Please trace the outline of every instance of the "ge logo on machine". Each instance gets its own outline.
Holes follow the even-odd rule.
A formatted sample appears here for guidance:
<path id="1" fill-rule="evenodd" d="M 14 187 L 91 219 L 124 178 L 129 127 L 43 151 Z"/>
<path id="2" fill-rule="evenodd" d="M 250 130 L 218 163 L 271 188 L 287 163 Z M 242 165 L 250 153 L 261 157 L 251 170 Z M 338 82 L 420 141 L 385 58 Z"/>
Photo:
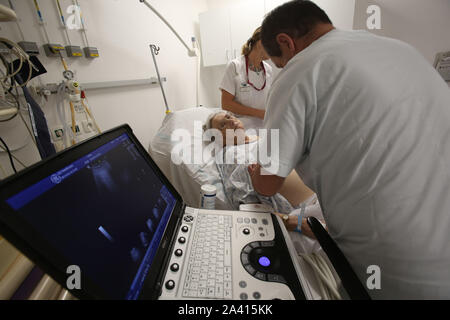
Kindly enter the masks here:
<path id="1" fill-rule="evenodd" d="M 53 174 L 50 178 L 52 182 L 52 183 L 57 184 L 61 183 L 62 179 L 59 175 L 55 174 Z"/>

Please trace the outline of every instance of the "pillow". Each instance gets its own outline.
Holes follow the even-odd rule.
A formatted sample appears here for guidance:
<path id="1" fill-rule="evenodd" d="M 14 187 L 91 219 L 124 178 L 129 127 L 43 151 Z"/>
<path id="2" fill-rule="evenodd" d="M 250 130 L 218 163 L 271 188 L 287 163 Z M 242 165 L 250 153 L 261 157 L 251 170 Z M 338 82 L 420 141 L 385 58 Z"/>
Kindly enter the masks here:
<path id="1" fill-rule="evenodd" d="M 226 210 L 231 209 L 223 192 L 223 187 L 213 157 L 206 162 L 198 164 L 190 164 L 182 163 L 178 165 L 173 162 L 171 158 L 171 154 L 173 149 L 179 142 L 171 140 L 172 133 L 177 129 L 183 129 L 193 136 L 195 120 L 201 122 L 200 129 L 211 114 L 222 110 L 218 108 L 212 108 L 198 107 L 200 108 L 186 109 L 168 114 L 164 120 L 161 127 L 158 131 L 151 143 L 149 151 L 152 158 L 181 195 L 187 205 L 195 208 L 199 208 L 200 192 L 201 185 L 210 184 L 217 186 L 217 195 L 216 208 Z M 194 152 L 194 142 L 192 138 L 191 144 L 184 147 L 190 148 L 192 156 Z"/>

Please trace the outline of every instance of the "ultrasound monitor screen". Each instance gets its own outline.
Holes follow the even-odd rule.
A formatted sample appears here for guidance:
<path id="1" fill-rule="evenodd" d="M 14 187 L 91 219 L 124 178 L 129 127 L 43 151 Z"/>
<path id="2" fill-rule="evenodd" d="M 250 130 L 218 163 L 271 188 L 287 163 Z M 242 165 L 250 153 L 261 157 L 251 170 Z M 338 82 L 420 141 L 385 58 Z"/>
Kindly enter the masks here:
<path id="1" fill-rule="evenodd" d="M 81 271 L 106 291 L 114 299 L 137 299 L 140 293 L 164 232 L 176 203 L 175 197 L 157 176 L 152 168 L 138 151 L 128 135 L 124 134 L 79 159 L 68 166 L 33 185 L 8 199 L 7 203 L 54 247 L 70 261 L 79 266 Z"/>

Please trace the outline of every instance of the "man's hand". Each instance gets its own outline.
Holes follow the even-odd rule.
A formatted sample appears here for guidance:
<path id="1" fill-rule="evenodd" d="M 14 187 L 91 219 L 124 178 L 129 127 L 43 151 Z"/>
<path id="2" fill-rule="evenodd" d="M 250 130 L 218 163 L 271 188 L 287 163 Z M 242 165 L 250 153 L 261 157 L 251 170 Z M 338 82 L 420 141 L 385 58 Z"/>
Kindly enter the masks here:
<path id="1" fill-rule="evenodd" d="M 293 231 L 297 228 L 298 220 L 298 216 L 294 215 L 289 215 L 289 219 L 288 220 L 284 220 L 283 218 L 284 214 L 278 213 L 274 213 L 277 215 L 281 218 L 284 223 L 287 230 L 289 231 Z M 301 230 L 302 234 L 312 239 L 316 240 L 315 236 L 307 222 L 307 218 L 303 218 L 302 221 L 301 226 Z"/>
<path id="2" fill-rule="evenodd" d="M 261 166 L 258 164 L 253 164 L 248 167 L 248 171 L 251 178 L 254 189 L 260 194 L 264 196 L 269 196 L 269 197 L 274 195 L 281 189 L 286 178 L 281 177 L 273 175 L 261 175 Z"/>

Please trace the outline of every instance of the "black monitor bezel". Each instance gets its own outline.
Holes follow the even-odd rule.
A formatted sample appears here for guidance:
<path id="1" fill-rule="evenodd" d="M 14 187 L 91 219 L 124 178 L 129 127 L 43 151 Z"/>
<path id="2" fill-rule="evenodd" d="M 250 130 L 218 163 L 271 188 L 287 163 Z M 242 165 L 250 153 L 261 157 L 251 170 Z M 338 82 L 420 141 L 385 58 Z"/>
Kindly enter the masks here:
<path id="1" fill-rule="evenodd" d="M 106 143 L 126 133 L 150 166 L 176 199 L 176 204 L 163 235 L 161 243 L 165 245 L 159 247 L 145 282 L 140 298 L 153 299 L 158 298 L 158 279 L 162 277 L 169 248 L 173 240 L 176 228 L 179 224 L 184 206 L 181 196 L 164 175 L 133 133 L 131 128 L 126 124 L 89 139 L 32 166 L 1 182 L 0 187 L 0 234 L 64 288 L 66 288 L 66 282 L 68 275 L 65 268 L 70 265 L 76 265 L 75 261 L 69 261 L 54 248 L 25 221 L 19 217 L 16 213 L 5 201 L 12 196 L 71 164 L 78 159 L 100 147 Z M 86 276 L 84 276 L 82 271 L 82 290 L 70 290 L 71 294 L 80 299 L 112 299 L 111 296 Z"/>

